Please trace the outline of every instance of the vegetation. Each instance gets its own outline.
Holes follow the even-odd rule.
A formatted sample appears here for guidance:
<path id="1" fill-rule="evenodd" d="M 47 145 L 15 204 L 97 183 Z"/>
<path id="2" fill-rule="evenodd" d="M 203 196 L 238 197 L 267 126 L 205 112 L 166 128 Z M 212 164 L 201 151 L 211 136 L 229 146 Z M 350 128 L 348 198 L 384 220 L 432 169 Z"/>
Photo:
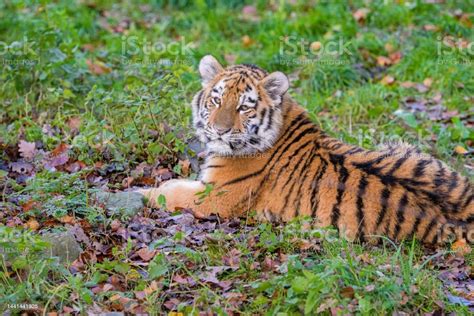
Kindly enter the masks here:
<path id="1" fill-rule="evenodd" d="M 157 314 L 172 312 L 232 314 L 373 314 L 454 312 L 467 315 L 472 301 L 469 246 L 429 250 L 410 240 L 398 246 L 387 240 L 376 246 L 341 240 L 332 229 L 311 228 L 304 217 L 282 227 L 253 221 L 251 217 L 227 222 L 216 218 L 199 222 L 185 212 L 172 213 L 146 208 L 135 214 L 107 210 L 107 206 L 94 197 L 100 190 L 121 191 L 140 186 L 155 185 L 172 177 L 196 177 L 197 149 L 192 145 L 189 102 L 200 85 L 196 67 L 202 55 L 213 54 L 225 64 L 254 63 L 269 71 L 282 70 L 292 80 L 291 95 L 310 112 L 311 118 L 330 134 L 347 142 L 371 148 L 388 141 L 408 141 L 448 163 L 474 180 L 474 62 L 472 2 L 466 1 L 331 1 L 272 1 L 268 2 L 214 1 L 37 1 L 4 0 L 0 2 L 0 249 L 0 310 L 75 313 L 114 311 Z M 76 260 L 66 263 L 46 254 L 50 248 L 43 232 L 71 232 L 84 251 Z"/>

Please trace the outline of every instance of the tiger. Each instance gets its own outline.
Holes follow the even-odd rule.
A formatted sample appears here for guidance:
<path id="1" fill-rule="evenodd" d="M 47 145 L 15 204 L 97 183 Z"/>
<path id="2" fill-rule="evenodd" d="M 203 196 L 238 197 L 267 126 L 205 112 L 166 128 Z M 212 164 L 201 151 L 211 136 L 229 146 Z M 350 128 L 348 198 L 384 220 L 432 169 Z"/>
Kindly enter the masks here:
<path id="1" fill-rule="evenodd" d="M 349 240 L 369 240 L 382 237 L 397 241 L 414 238 L 428 245 L 461 239 L 473 240 L 470 232 L 474 226 L 473 184 L 466 177 L 451 169 L 444 163 L 414 147 L 403 143 L 389 143 L 375 150 L 369 150 L 343 142 L 327 134 L 311 120 L 306 110 L 295 102 L 289 94 L 289 81 L 286 75 L 278 71 L 270 73 L 255 65 L 245 64 L 224 67 L 210 54 L 200 60 L 199 66 L 202 88 L 192 99 L 192 121 L 197 137 L 205 146 L 205 158 L 198 180 L 176 179 L 167 181 L 156 188 L 138 190 L 152 207 L 159 207 L 158 198 L 163 195 L 168 210 L 188 209 L 198 218 L 207 218 L 213 214 L 226 218 L 251 216 L 257 221 L 285 223 L 299 216 L 310 216 L 318 227 L 332 227 Z"/>

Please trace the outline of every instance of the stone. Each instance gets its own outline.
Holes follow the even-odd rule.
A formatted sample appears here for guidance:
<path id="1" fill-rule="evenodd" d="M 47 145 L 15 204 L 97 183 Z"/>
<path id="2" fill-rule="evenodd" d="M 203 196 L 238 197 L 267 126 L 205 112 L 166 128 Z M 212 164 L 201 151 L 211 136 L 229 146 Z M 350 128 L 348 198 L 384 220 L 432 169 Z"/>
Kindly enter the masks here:
<path id="1" fill-rule="evenodd" d="M 103 191 L 100 191 L 94 194 L 94 199 L 98 202 L 105 205 L 105 208 L 109 211 L 120 214 L 128 216 L 132 216 L 142 210 L 145 206 L 143 198 L 143 195 L 137 192 L 119 192 L 115 193 Z"/>
<path id="2" fill-rule="evenodd" d="M 48 232 L 43 235 L 43 240 L 48 242 L 50 244 L 49 248 L 44 251 L 44 257 L 58 257 L 61 263 L 70 263 L 77 259 L 82 252 L 82 249 L 72 233 L 68 231 L 63 231 L 61 232 Z"/>

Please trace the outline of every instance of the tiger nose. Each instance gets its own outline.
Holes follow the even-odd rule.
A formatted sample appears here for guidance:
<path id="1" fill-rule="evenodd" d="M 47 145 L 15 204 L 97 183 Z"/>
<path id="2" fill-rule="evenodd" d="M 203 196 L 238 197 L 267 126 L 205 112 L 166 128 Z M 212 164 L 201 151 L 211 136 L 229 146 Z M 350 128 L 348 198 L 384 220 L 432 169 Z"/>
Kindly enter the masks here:
<path id="1" fill-rule="evenodd" d="M 217 134 L 222 135 L 230 131 L 231 129 L 232 128 L 227 128 L 215 127 L 215 129 L 217 133 Z"/>

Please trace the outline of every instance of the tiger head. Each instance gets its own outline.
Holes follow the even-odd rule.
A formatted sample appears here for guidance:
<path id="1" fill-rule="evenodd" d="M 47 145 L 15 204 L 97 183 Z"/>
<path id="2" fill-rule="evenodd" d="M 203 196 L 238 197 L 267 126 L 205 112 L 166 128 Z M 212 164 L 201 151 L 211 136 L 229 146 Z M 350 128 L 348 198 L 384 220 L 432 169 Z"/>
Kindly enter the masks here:
<path id="1" fill-rule="evenodd" d="M 270 74 L 254 65 L 237 65 L 223 68 L 213 56 L 207 55 L 200 60 L 199 69 L 203 88 L 195 96 L 192 103 L 193 115 L 193 124 L 200 139 L 206 146 L 208 153 L 224 156 L 239 156 L 262 152 L 273 146 L 279 135 L 282 124 L 282 107 L 283 97 L 290 85 L 287 78 L 282 72 L 274 72 Z"/>

